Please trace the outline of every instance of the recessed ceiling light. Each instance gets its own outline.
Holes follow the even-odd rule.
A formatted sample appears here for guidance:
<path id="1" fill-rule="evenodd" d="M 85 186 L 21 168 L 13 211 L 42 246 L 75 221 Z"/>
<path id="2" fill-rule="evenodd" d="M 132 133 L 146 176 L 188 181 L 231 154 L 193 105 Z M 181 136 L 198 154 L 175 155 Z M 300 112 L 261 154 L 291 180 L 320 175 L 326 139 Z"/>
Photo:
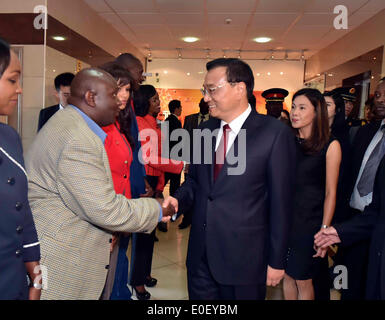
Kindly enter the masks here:
<path id="1" fill-rule="evenodd" d="M 283 75 L 284 73 L 285 72 L 280 72 L 280 75 Z"/>
<path id="2" fill-rule="evenodd" d="M 272 39 L 268 37 L 258 37 L 252 40 L 256 41 L 254 42 L 262 43 L 266 43 L 271 41 Z"/>
<path id="3" fill-rule="evenodd" d="M 168 71 L 166 70 L 163 71 L 164 74 L 168 74 Z"/>
<path id="4" fill-rule="evenodd" d="M 195 37 L 186 37 L 182 38 L 183 41 L 191 43 L 195 42 L 199 40 L 199 38 Z"/>
<path id="5" fill-rule="evenodd" d="M 62 41 L 66 40 L 66 38 L 62 36 L 53 36 L 52 38 L 57 41 Z"/>
<path id="6" fill-rule="evenodd" d="M 191 75 L 190 72 L 187 72 L 187 76 L 190 76 Z"/>
<path id="7" fill-rule="evenodd" d="M 266 74 L 269 76 L 272 74 L 269 72 Z"/>
<path id="8" fill-rule="evenodd" d="M 260 76 L 260 73 L 257 73 L 257 76 Z"/>

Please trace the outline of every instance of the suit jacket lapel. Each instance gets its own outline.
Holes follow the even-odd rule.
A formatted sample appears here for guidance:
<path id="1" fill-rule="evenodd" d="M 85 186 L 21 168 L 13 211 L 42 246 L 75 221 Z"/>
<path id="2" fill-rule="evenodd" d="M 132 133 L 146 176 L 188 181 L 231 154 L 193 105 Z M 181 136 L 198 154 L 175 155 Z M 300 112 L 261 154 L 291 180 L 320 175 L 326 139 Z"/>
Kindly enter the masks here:
<path id="1" fill-rule="evenodd" d="M 255 129 L 262 124 L 262 118 L 260 118 L 256 117 L 257 112 L 253 111 L 252 111 L 247 118 L 243 124 L 241 130 L 245 128 L 246 132 L 250 134 Z M 217 178 L 215 185 L 221 185 L 221 183 L 216 183 L 220 180 L 227 176 L 227 172 L 229 165 L 227 161 L 227 157 L 226 156 L 224 164 Z M 228 154 L 232 154 L 236 157 L 239 153 L 239 145 L 238 140 L 239 134 L 238 134 L 235 139 L 230 149 L 229 150 Z M 212 170 L 212 182 L 213 180 L 213 168 Z M 215 153 L 215 144 L 214 146 L 214 155 Z M 214 165 L 211 167 L 214 168 Z M 241 147 L 245 147 L 247 146 L 243 146 Z M 247 160 L 247 155 L 246 158 Z"/>

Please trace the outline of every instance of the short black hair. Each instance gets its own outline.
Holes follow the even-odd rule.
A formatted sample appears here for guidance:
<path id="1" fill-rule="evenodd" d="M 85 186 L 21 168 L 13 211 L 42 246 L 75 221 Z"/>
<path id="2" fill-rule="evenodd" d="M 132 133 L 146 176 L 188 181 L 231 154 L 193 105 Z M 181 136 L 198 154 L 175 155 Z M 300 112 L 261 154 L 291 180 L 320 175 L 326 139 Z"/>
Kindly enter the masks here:
<path id="1" fill-rule="evenodd" d="M 143 117 L 147 115 L 149 111 L 150 106 L 150 102 L 149 101 L 157 92 L 155 88 L 151 85 L 141 85 L 138 90 L 134 92 L 133 99 L 134 107 L 136 116 L 140 116 Z"/>
<path id="2" fill-rule="evenodd" d="M 71 86 L 71 84 L 75 76 L 74 74 L 67 72 L 68 73 L 63 73 L 58 75 L 54 80 L 55 89 L 59 92 L 61 86 Z"/>
<path id="3" fill-rule="evenodd" d="M 175 110 L 181 107 L 181 102 L 178 100 L 173 100 L 169 102 L 168 107 L 170 112 L 173 113 L 175 112 Z"/>
<path id="4" fill-rule="evenodd" d="M 1 38 L 0 39 L 0 78 L 1 78 L 3 74 L 8 67 L 10 63 L 11 52 L 10 51 L 10 46 L 6 41 Z"/>
<path id="5" fill-rule="evenodd" d="M 130 84 L 132 88 L 133 82 L 134 81 L 131 75 L 128 70 L 116 62 L 112 61 L 105 64 L 99 67 L 101 69 L 107 72 L 112 75 L 112 76 L 116 81 L 120 80 L 120 85 L 126 86 L 124 85 Z"/>
<path id="6" fill-rule="evenodd" d="M 218 58 L 207 63 L 206 66 L 207 71 L 219 67 L 226 67 L 227 71 L 226 73 L 228 82 L 232 83 L 244 82 L 246 86 L 247 92 L 247 98 L 248 100 L 252 99 L 253 92 L 254 86 L 254 78 L 253 73 L 249 65 L 243 61 L 239 59 L 235 58 Z"/>
<path id="7" fill-rule="evenodd" d="M 122 66 L 122 67 L 129 68 L 133 63 L 142 65 L 141 61 L 135 56 L 133 54 L 129 53 L 123 53 L 116 58 L 115 62 Z"/>

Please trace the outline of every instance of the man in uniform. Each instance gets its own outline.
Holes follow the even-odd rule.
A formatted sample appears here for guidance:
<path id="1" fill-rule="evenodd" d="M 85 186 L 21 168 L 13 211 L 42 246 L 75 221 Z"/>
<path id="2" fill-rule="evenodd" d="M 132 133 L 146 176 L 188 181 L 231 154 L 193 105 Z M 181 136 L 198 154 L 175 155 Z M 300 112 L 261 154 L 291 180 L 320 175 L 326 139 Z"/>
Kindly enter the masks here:
<path id="1" fill-rule="evenodd" d="M 267 115 L 277 118 L 277 119 L 281 117 L 281 113 L 283 109 L 283 103 L 285 98 L 288 94 L 288 91 L 284 89 L 280 88 L 273 88 L 266 90 L 262 93 L 262 97 L 266 99 L 266 105 Z"/>

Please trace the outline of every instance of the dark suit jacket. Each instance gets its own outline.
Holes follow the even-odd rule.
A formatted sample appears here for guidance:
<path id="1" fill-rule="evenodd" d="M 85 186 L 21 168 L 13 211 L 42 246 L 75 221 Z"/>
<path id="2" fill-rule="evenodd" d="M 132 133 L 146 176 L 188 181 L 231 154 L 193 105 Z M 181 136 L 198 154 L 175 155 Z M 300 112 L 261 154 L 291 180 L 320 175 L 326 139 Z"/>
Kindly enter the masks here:
<path id="1" fill-rule="evenodd" d="M 347 204 L 349 204 L 350 198 L 354 188 L 360 169 L 365 153 L 371 141 L 381 125 L 381 121 L 373 121 L 368 124 L 360 128 L 357 133 L 353 142 L 351 152 L 351 159 L 348 177 L 351 179 L 347 179 L 347 183 L 346 187 L 347 189 L 346 196 L 348 197 Z M 350 216 L 347 213 L 346 216 Z"/>
<path id="2" fill-rule="evenodd" d="M 189 241 L 187 260 L 188 271 L 194 273 L 201 261 L 202 256 L 206 251 L 209 266 L 215 280 L 224 285 L 242 285 L 265 284 L 267 264 L 274 268 L 284 269 L 287 250 L 287 242 L 292 212 L 292 197 L 295 167 L 295 145 L 294 136 L 288 126 L 274 119 L 252 111 L 241 128 L 246 129 L 246 143 L 247 147 L 245 172 L 240 175 L 227 175 L 227 169 L 231 167 L 230 163 L 225 163 L 215 183 L 213 179 L 213 165 L 209 164 L 191 164 L 189 174 L 185 182 L 177 192 L 176 197 L 179 201 L 179 208 L 184 212 L 189 206 L 193 206 L 192 224 Z M 212 131 L 220 127 L 220 120 L 212 118 L 199 126 L 203 129 L 207 128 Z M 237 156 L 239 134 L 232 147 Z M 215 151 L 215 136 L 211 150 L 213 156 Z M 204 159 L 204 149 L 202 145 L 202 163 Z"/>
<path id="3" fill-rule="evenodd" d="M 45 123 L 60 109 L 59 104 L 57 105 L 52 106 L 42 109 L 39 114 L 38 129 L 38 131 L 42 128 Z"/>
<path id="4" fill-rule="evenodd" d="M 334 225 L 341 240 L 341 246 L 349 246 L 357 242 L 371 238 L 371 242 L 369 255 L 369 259 L 367 283 L 366 298 L 371 300 L 376 298 L 385 299 L 385 184 L 385 156 L 379 166 L 376 177 L 373 194 L 373 200 L 371 204 L 367 206 L 362 214 L 355 215 L 354 218 L 339 225 Z M 381 295 L 378 297 L 378 291 Z"/>
<path id="5" fill-rule="evenodd" d="M 169 122 L 169 138 L 171 138 L 171 133 L 175 130 L 177 129 L 181 129 L 182 127 L 180 120 L 174 114 L 170 114 L 166 120 L 167 121 Z M 180 139 L 177 141 L 171 141 L 171 139 L 169 139 L 169 147 L 170 153 L 172 149 L 181 139 Z"/>
<path id="6" fill-rule="evenodd" d="M 23 155 L 21 142 L 19 137 L 15 130 L 5 124 L 0 124 L 0 202 L 0 300 L 28 299 L 28 294 L 26 272 L 24 262 L 36 261 L 40 261 L 40 247 L 38 243 L 37 235 L 28 200 L 28 188 L 26 175 L 21 167 L 24 167 Z"/>
<path id="7" fill-rule="evenodd" d="M 191 134 L 193 129 L 199 128 L 198 127 L 198 121 L 199 113 L 195 113 L 197 114 L 192 114 L 185 117 L 183 128 L 185 129 Z"/>

